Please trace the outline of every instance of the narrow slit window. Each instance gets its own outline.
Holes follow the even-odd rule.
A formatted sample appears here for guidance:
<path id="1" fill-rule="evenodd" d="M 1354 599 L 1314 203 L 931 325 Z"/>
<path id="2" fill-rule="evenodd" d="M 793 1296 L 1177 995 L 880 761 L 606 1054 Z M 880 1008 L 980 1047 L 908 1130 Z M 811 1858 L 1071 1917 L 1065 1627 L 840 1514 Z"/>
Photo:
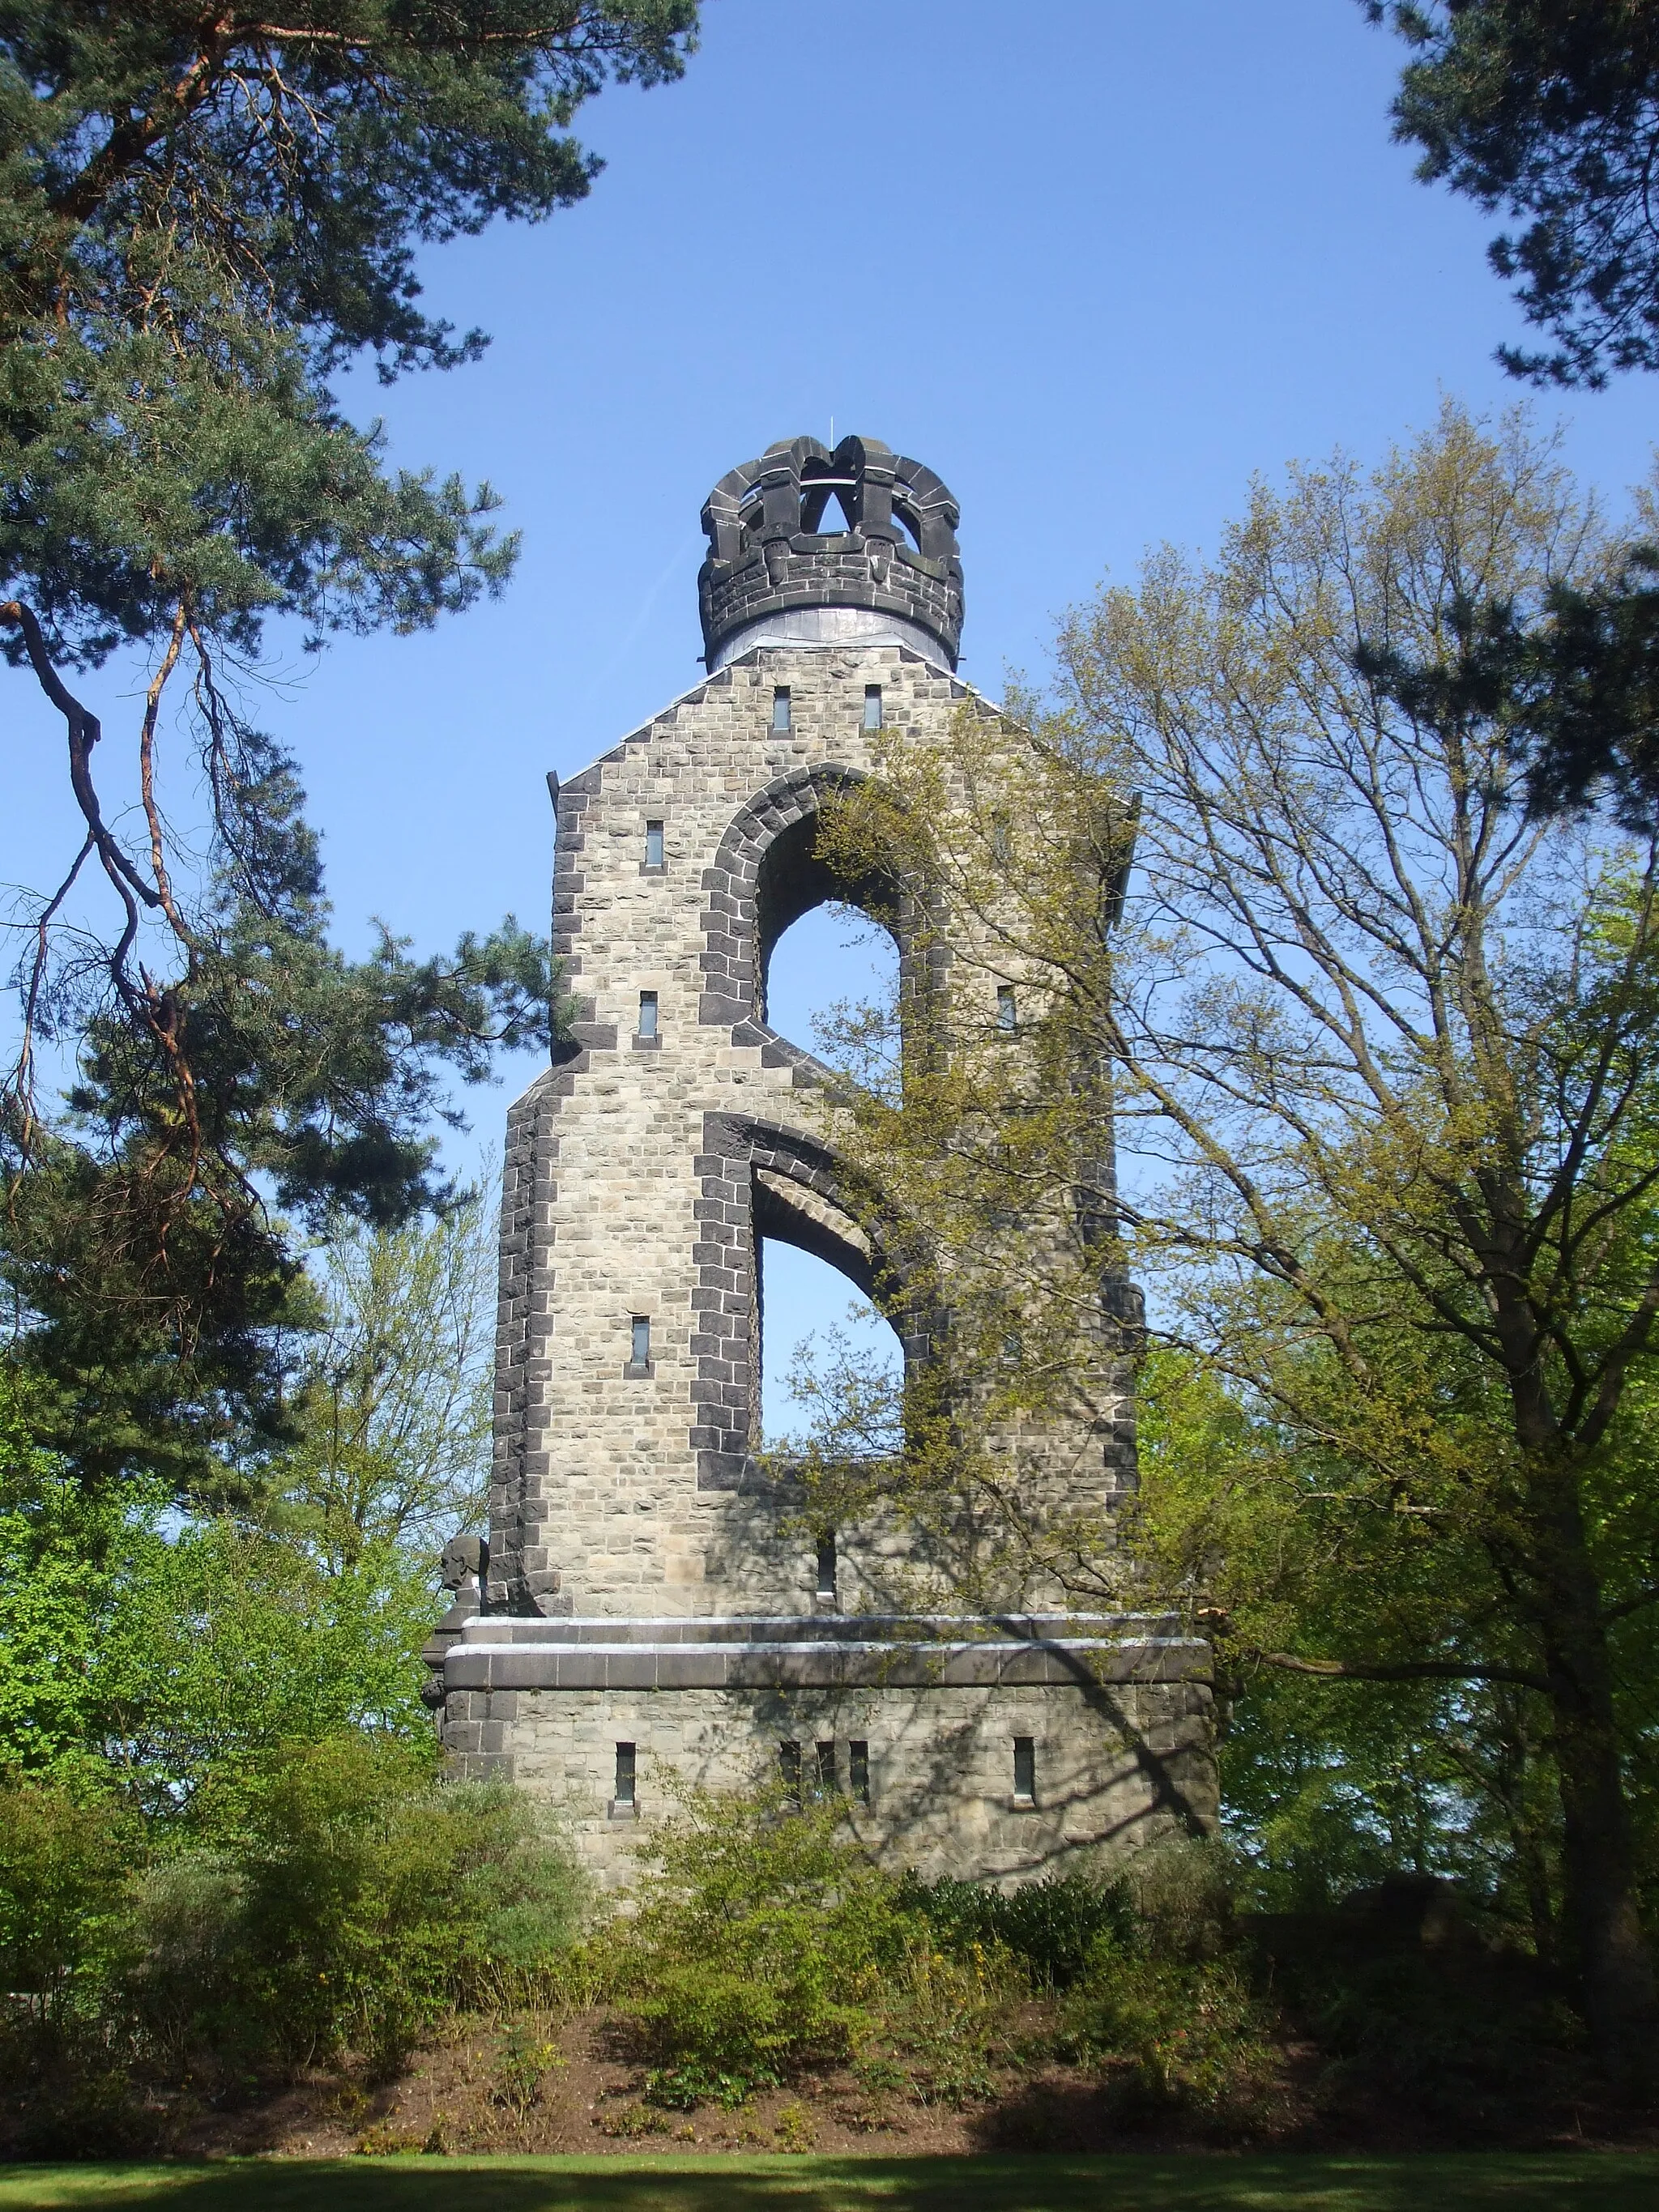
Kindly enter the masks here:
<path id="1" fill-rule="evenodd" d="M 869 1746 L 866 1740 L 852 1740 L 848 1746 L 848 1781 L 850 1794 L 856 1801 L 866 1804 L 870 1802 Z"/>
<path id="2" fill-rule="evenodd" d="M 866 686 L 865 691 L 863 726 L 867 731 L 877 731 L 884 727 L 883 713 L 883 690 L 879 685 Z"/>
<path id="3" fill-rule="evenodd" d="M 1017 1030 L 1018 1022 L 1015 992 L 1012 986 L 1003 985 L 997 988 L 997 1027 L 1005 1033 L 1012 1034 Z"/>
<path id="4" fill-rule="evenodd" d="M 797 1801 L 800 1796 L 802 1776 L 801 1747 L 798 1741 L 786 1740 L 779 1745 L 779 1762 L 781 1777 L 786 1791 Z"/>
<path id="5" fill-rule="evenodd" d="M 835 1531 L 831 1530 L 819 1534 L 817 1548 L 817 1595 L 820 1598 L 835 1599 L 836 1589 L 837 1556 Z"/>
<path id="6" fill-rule="evenodd" d="M 648 1316 L 633 1316 L 631 1322 L 631 1338 L 630 1364 L 638 1369 L 648 1368 L 651 1362 L 651 1324 Z"/>
<path id="7" fill-rule="evenodd" d="M 1036 1797 L 1036 1775 L 1035 1740 L 1028 1736 L 1016 1736 L 1013 1740 L 1013 1797 L 1019 1802 L 1034 1803 Z"/>
<path id="8" fill-rule="evenodd" d="M 665 865 L 664 822 L 659 821 L 647 822 L 645 836 L 645 866 L 651 867 L 659 867 Z"/>
<path id="9" fill-rule="evenodd" d="M 636 1746 L 630 1742 L 617 1742 L 615 1748 L 616 1758 L 614 1801 L 619 1806 L 633 1806 L 635 1802 L 636 1777 Z"/>
<path id="10" fill-rule="evenodd" d="M 792 729 L 791 696 L 788 687 L 777 687 L 774 694 L 771 728 L 775 732 L 787 732 Z"/>
<path id="11" fill-rule="evenodd" d="M 1000 865 L 1006 865 L 1012 858 L 1012 833 L 1010 821 L 1006 814 L 1000 812 L 993 816 L 990 827 L 990 840 L 994 859 Z"/>
<path id="12" fill-rule="evenodd" d="M 654 991 L 642 991 L 640 994 L 637 1034 L 641 1037 L 654 1038 L 659 1033 L 659 994 Z"/>
<path id="13" fill-rule="evenodd" d="M 816 1745 L 816 1783 L 818 1794 L 822 1796 L 832 1796 L 839 1793 L 836 1748 L 834 1740 L 818 1741 Z"/>

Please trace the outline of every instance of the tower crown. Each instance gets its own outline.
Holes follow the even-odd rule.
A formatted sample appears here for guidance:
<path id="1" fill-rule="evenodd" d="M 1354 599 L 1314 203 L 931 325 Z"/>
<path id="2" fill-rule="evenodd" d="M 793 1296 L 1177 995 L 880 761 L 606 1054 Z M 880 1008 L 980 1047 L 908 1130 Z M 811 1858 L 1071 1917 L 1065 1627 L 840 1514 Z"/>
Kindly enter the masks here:
<path id="1" fill-rule="evenodd" d="M 708 495 L 701 516 L 710 545 L 698 579 L 706 665 L 712 672 L 754 645 L 770 642 L 817 645 L 888 641 L 908 645 L 936 665 L 956 668 L 963 616 L 963 579 L 956 535 L 960 513 L 952 495 L 933 471 L 875 441 L 848 436 L 831 450 L 811 436 L 775 442 L 762 456 L 728 472 Z"/>

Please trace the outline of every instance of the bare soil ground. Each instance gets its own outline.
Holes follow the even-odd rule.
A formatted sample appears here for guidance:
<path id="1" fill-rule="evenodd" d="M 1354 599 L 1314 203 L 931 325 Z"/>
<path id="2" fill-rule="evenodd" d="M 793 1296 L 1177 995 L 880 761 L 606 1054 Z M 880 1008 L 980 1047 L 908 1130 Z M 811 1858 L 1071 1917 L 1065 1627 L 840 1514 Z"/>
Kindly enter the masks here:
<path id="1" fill-rule="evenodd" d="M 159 2097 L 161 2131 L 169 2154 L 190 2158 L 256 2154 L 287 2158 L 428 2154 L 596 2154 L 694 2150 L 931 2156 L 992 2151 L 1166 2151 L 1237 2145 L 1322 2150 L 1413 2151 L 1489 2144 L 1529 2149 L 1603 2145 L 1659 2150 L 1659 2120 L 1579 2099 L 1496 2129 L 1350 2082 L 1334 2091 L 1317 2049 L 1288 2039 L 1279 2046 L 1278 2079 L 1256 2124 L 1245 2133 L 1124 2114 L 1108 2074 L 1046 2063 L 1002 2069 L 991 2096 L 959 2108 L 921 2103 L 902 2090 L 873 2092 L 845 2070 L 823 2070 L 728 2111 L 708 2104 L 690 2112 L 663 2111 L 644 2101 L 645 2069 L 628 2055 L 605 2012 L 598 2010 L 565 2017 L 526 2015 L 514 2021 L 465 2021 L 419 2052 L 395 2081 L 375 2084 L 350 2065 L 265 2090 L 252 2083 L 208 2098 L 188 2086 Z"/>

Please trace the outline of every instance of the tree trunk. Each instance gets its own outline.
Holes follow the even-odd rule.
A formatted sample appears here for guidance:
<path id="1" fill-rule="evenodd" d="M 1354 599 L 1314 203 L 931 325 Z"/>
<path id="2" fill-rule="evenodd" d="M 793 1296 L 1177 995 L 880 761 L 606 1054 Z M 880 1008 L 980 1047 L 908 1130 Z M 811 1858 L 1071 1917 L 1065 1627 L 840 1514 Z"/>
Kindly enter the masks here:
<path id="1" fill-rule="evenodd" d="M 1546 1839 L 1532 1808 L 1530 1786 L 1534 1770 L 1535 1743 L 1526 1701 L 1530 1693 L 1513 1685 L 1493 1684 L 1492 1692 L 1496 1751 L 1492 1771 L 1486 1785 L 1501 1811 L 1538 1959 L 1547 1965 L 1555 1963 L 1557 1947 L 1556 1913 L 1550 1878 Z"/>
<path id="2" fill-rule="evenodd" d="M 1597 1583 L 1586 1545 L 1572 1468 L 1559 1452 L 1534 1457 L 1532 1501 L 1540 1543 L 1539 1620 L 1552 1691 L 1553 1746 L 1562 1809 L 1566 1926 L 1579 1973 L 1586 2015 L 1599 2056 L 1615 2081 L 1632 2088 L 1651 2086 L 1659 2010 L 1653 1966 L 1638 1909 L 1632 1836 L 1613 1711 L 1610 1661 Z"/>
<path id="3" fill-rule="evenodd" d="M 1556 1702 L 1555 1745 L 1562 1809 L 1566 1915 L 1583 1986 L 1585 2012 L 1598 2052 L 1616 2080 L 1644 2086 L 1653 2069 L 1653 2041 L 1659 2018 L 1653 1967 L 1638 1911 L 1630 1821 L 1609 1699 L 1585 1697 L 1577 1686 L 1566 1686 Z"/>

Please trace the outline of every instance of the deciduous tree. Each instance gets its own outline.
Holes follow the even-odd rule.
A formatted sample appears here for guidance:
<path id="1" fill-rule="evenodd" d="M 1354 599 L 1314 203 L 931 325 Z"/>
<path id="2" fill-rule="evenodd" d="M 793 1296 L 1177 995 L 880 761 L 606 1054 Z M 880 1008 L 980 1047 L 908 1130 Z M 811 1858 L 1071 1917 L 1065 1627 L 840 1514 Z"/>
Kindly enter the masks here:
<path id="1" fill-rule="evenodd" d="M 1231 1589 L 1225 1514 L 1172 1577 L 1234 1654 L 1331 1680 L 1509 1685 L 1540 1701 L 1559 1791 L 1566 1931 L 1601 2047 L 1620 2066 L 1638 2062 L 1654 2022 L 1654 1976 L 1640 1921 L 1614 1637 L 1659 1598 L 1650 1561 L 1659 1500 L 1642 1413 L 1659 1346 L 1659 844 L 1595 816 L 1535 819 L 1525 805 L 1525 743 L 1512 695 L 1471 665 L 1489 613 L 1530 635 L 1559 588 L 1601 588 L 1624 554 L 1522 420 L 1490 432 L 1449 406 L 1434 431 L 1366 478 L 1345 461 L 1259 489 L 1212 565 L 1158 553 L 1136 586 L 1109 589 L 1065 626 L 1060 702 L 1024 735 L 968 712 L 937 753 L 901 731 L 884 736 L 884 776 L 842 804 L 842 836 L 880 843 L 957 944 L 1019 994 L 1018 1051 L 975 1010 L 988 987 L 972 970 L 898 1009 L 916 1082 L 884 1099 L 848 1083 L 834 1099 L 838 1138 L 890 1205 L 909 1204 L 981 1301 L 1016 1194 L 1055 1220 L 1068 1191 L 1073 1235 L 1028 1240 L 1002 1272 L 1006 1315 L 1073 1335 L 1068 1400 L 1121 1326 L 1110 1292 L 1125 1259 L 1148 1278 L 1158 1330 L 1231 1390 L 1258 1426 L 1228 1469 L 1239 1571 Z M 1122 1564 L 1079 1559 L 1073 1587 L 1103 1589 Z M 1369 1602 L 1346 1610 L 1330 1595 L 1346 1576 L 1367 1578 Z M 1124 1161 L 1121 1192 L 1098 1170 L 1115 1127 Z"/>
<path id="2" fill-rule="evenodd" d="M 325 1304 L 322 1325 L 303 1341 L 298 1378 L 298 1445 L 277 1457 L 269 1479 L 281 1522 L 340 1571 L 353 1571 L 368 1553 L 392 1545 L 428 1562 L 451 1534 L 483 1526 L 488 1502 L 497 1270 L 495 1214 L 475 1190 L 434 1222 L 376 1231 L 338 1221 L 312 1260 Z"/>

